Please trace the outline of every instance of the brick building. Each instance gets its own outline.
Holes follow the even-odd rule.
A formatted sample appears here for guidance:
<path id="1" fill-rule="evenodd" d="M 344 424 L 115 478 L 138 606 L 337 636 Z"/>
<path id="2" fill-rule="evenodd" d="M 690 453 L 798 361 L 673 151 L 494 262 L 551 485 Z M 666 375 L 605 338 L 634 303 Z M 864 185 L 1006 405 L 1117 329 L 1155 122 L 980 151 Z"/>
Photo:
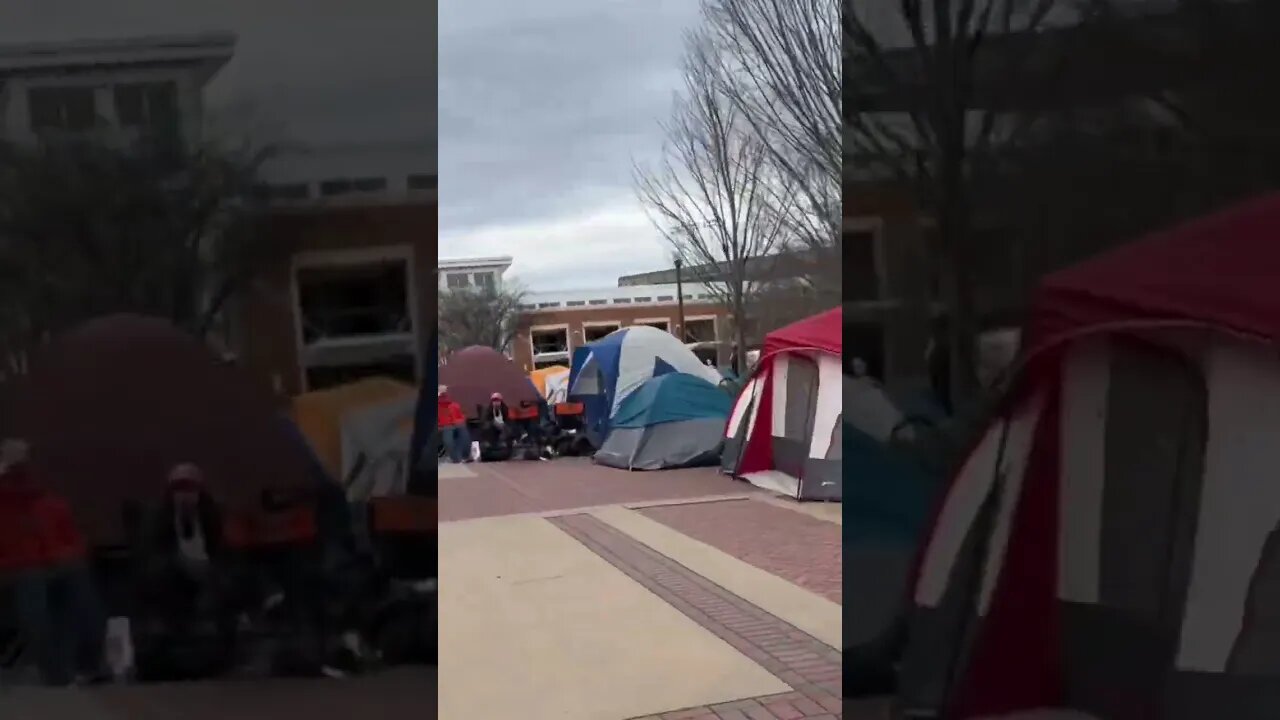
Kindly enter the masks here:
<path id="1" fill-rule="evenodd" d="M 682 338 L 703 358 L 721 365 L 727 364 L 731 350 L 730 313 L 716 301 L 705 286 L 684 284 L 684 325 L 680 326 L 680 310 L 675 283 L 656 285 L 634 285 L 594 290 L 533 293 L 526 297 L 520 330 L 513 343 L 511 355 L 517 364 L 526 371 L 550 365 L 566 365 L 570 362 L 573 350 L 624 327 L 642 325 L 656 327 Z"/>
<path id="2" fill-rule="evenodd" d="M 265 251 L 252 284 L 233 304 L 234 321 L 229 344 L 247 367 L 271 383 L 277 392 L 291 395 L 370 375 L 387 375 L 415 383 L 422 378 L 426 345 L 436 314 L 435 270 L 430 261 L 436 241 L 437 213 L 435 203 L 424 199 L 277 209 L 264 219 Z"/>

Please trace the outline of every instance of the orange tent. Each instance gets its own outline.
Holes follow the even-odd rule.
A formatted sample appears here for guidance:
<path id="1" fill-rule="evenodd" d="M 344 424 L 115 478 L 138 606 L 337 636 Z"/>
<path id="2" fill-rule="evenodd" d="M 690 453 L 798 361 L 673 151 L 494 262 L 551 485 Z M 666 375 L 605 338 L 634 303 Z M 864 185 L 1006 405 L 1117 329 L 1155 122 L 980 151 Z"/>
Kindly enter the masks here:
<path id="1" fill-rule="evenodd" d="M 568 367 L 556 365 L 535 370 L 529 374 L 530 379 L 544 399 L 549 395 L 548 381 L 562 375 L 566 375 L 571 371 Z"/>
<path id="2" fill-rule="evenodd" d="M 414 386 L 391 378 L 373 377 L 336 387 L 302 394 L 293 399 L 292 412 L 295 423 L 311 445 L 317 457 L 333 477 L 341 481 L 344 477 L 344 464 L 342 434 L 343 419 L 348 413 L 392 401 L 416 399 L 419 390 Z"/>

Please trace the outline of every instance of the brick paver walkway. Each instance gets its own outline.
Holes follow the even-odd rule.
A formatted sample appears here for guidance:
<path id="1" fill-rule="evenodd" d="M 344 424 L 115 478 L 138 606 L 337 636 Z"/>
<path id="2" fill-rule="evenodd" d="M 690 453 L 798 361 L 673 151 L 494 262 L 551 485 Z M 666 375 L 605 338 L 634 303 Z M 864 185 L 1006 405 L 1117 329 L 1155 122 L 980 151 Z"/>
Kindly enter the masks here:
<path id="1" fill-rule="evenodd" d="M 840 694 L 841 664 L 840 652 L 593 517 L 585 514 L 572 514 L 549 519 L 554 524 L 653 593 L 791 686 L 792 692 L 702 707 L 681 709 L 643 718 L 647 720 L 824 720 L 842 717 Z"/>
<path id="2" fill-rule="evenodd" d="M 803 513 L 756 500 L 744 499 L 682 504 L 642 508 L 639 512 L 683 534 L 712 546 L 734 557 L 838 603 L 842 602 L 842 542 L 840 526 Z"/>
<path id="3" fill-rule="evenodd" d="M 741 494 L 753 490 L 750 485 L 722 475 L 714 468 L 694 468 L 645 473 L 604 468 L 585 458 L 563 458 L 548 462 L 517 461 L 498 463 L 477 463 L 466 465 L 470 473 L 451 470 L 439 482 L 439 522 L 445 522 L 526 513 L 538 513 L 606 505 Z"/>

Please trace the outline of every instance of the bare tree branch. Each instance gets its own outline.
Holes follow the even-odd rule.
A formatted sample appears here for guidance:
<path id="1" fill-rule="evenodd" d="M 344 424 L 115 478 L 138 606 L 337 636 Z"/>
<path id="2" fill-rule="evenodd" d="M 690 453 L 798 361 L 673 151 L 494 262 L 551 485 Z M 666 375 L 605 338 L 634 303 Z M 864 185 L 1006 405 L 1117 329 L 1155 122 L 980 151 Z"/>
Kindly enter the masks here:
<path id="1" fill-rule="evenodd" d="M 90 141 L 4 148 L 0 152 L 0 274 L 9 280 L 0 284 L 0 340 L 9 356 L 9 371 L 22 367 L 27 349 L 69 326 L 94 316 L 114 312 L 133 312 L 164 317 L 195 333 L 208 331 L 228 295 L 252 270 L 260 245 L 251 241 L 258 214 L 251 196 L 259 168 L 270 149 L 229 149 L 210 142 L 193 147 L 151 135 L 129 147 L 111 146 Z"/>
<path id="2" fill-rule="evenodd" d="M 940 270 L 942 297 L 949 318 L 950 385 L 953 398 L 966 403 L 977 389 L 972 187 L 976 168 L 989 162 L 997 140 L 1004 150 L 1025 137 L 1034 120 L 1034 113 L 1009 112 L 1010 100 L 1028 88 L 1022 71 L 1030 52 L 1044 49 L 1029 41 L 1058 4 L 1058 0 L 897 0 L 896 5 L 873 8 L 892 15 L 898 24 L 872 25 L 851 3 L 846 9 L 844 26 L 849 77 L 846 81 L 851 96 L 847 127 L 853 171 L 898 182 L 913 193 L 919 209 L 936 221 L 936 246 L 930 249 Z M 999 42 L 999 73 L 987 60 Z"/>
<path id="3" fill-rule="evenodd" d="M 839 267 L 841 231 L 841 184 L 843 160 L 841 43 L 841 0 L 704 0 L 704 25 L 719 65 L 716 75 L 722 95 L 734 106 L 745 126 L 761 140 L 769 162 L 768 175 L 779 179 L 785 190 L 772 199 L 788 230 L 787 243 L 798 245 L 811 263 L 811 285 L 831 296 L 839 298 L 839 275 L 831 270 Z"/>
<path id="4" fill-rule="evenodd" d="M 777 210 L 793 200 L 792 184 L 769 176 L 770 154 L 765 141 L 751 130 L 740 108 L 725 95 L 724 66 L 712 37 L 702 30 L 687 35 L 684 68 L 685 88 L 674 109 L 672 120 L 662 125 L 666 140 L 662 158 L 654 168 L 637 165 L 634 172 L 637 192 L 655 226 L 695 276 L 733 314 L 740 366 L 744 363 L 745 329 L 748 309 L 756 287 L 751 276 L 751 261 L 767 256 L 783 243 L 788 224 L 784 213 Z M 699 268 L 711 270 L 699 277 Z"/>
<path id="5" fill-rule="evenodd" d="M 520 329 L 521 307 L 524 301 L 524 292 L 508 283 L 502 287 L 486 287 L 453 289 L 439 296 L 437 322 L 441 352 L 446 353 L 475 345 L 489 347 L 502 352 L 507 352 Z"/>

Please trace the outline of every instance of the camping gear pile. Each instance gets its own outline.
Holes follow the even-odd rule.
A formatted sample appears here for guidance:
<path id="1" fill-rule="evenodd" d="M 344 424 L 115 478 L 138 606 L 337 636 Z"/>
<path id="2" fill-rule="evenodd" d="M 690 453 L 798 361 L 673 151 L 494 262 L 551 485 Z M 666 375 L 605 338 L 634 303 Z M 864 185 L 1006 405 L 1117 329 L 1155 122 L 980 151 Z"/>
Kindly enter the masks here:
<path id="1" fill-rule="evenodd" d="M 244 370 L 215 356 L 202 342 L 159 319 L 122 315 L 96 319 L 57 338 L 33 357 L 28 374 L 14 390 L 9 422 L 12 434 L 32 442 L 34 470 L 70 505 L 93 552 L 95 576 L 116 628 L 128 627 L 140 679 L 204 676 L 229 671 L 262 642 L 280 650 L 277 656 L 306 656 L 301 664 L 316 672 L 326 663 L 331 637 L 305 637 L 326 625 L 319 615 L 337 613 L 333 626 L 377 644 L 386 640 L 388 626 L 404 624 L 408 606 L 418 627 L 417 656 L 427 660 L 434 652 L 434 600 L 435 522 L 434 499 L 407 495 L 403 454 L 413 409 L 414 389 L 400 386 L 395 393 L 337 391 L 342 398 L 376 396 L 376 403 L 304 399 L 309 435 L 279 410 L 269 390 L 258 386 Z M 156 546 L 154 528 L 162 526 L 169 469 L 185 462 L 201 469 L 201 487 L 218 507 L 216 527 L 205 529 L 224 551 L 210 556 L 217 578 L 176 625 L 173 615 L 156 615 L 148 598 L 158 590 L 152 569 L 164 548 Z M 349 502 L 333 477 L 339 468 L 357 502 Z"/>
<path id="2" fill-rule="evenodd" d="M 900 702 L 908 716 L 940 716 L 959 720 L 1049 709 L 1105 718 L 1135 718 L 1263 720 L 1280 716 L 1280 583 L 1280 486 L 1275 477 L 1280 458 L 1280 367 L 1275 350 L 1280 340 L 1280 242 L 1280 196 L 1272 194 L 1153 235 L 1044 278 L 1035 294 L 1025 347 L 999 412 L 950 483 L 927 538 L 913 585 L 910 630 L 899 677 Z"/>

